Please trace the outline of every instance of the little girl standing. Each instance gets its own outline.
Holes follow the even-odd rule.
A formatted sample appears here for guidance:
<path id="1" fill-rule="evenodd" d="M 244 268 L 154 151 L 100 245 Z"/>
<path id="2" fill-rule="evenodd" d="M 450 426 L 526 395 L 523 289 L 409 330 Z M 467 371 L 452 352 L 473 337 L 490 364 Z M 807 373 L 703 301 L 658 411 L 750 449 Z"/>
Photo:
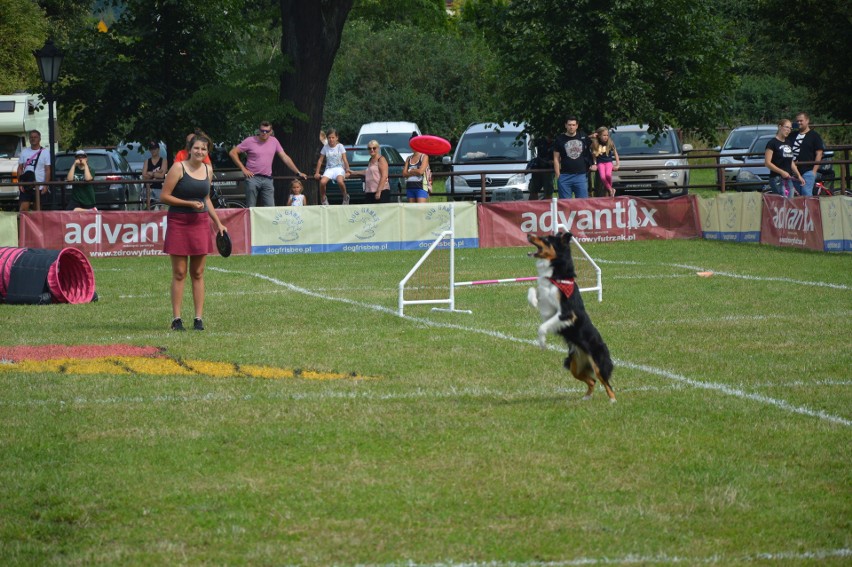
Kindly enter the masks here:
<path id="1" fill-rule="evenodd" d="M 288 200 L 287 206 L 305 206 L 305 197 L 302 193 L 303 190 L 303 186 L 300 180 L 294 179 L 291 183 L 290 192 L 290 196 Z"/>
<path id="2" fill-rule="evenodd" d="M 591 153 L 594 160 L 597 165 L 597 170 L 600 178 L 609 195 L 614 197 L 615 191 L 612 185 L 612 172 L 619 169 L 619 157 L 615 146 L 610 137 L 609 130 L 605 127 L 600 127 L 595 131 L 595 135 L 592 136 Z"/>

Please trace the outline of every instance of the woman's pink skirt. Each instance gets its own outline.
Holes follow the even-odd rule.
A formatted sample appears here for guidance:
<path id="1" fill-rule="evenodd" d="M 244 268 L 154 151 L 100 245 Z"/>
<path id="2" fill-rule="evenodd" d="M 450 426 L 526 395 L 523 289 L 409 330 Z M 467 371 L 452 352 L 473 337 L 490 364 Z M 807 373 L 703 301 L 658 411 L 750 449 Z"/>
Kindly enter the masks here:
<path id="1" fill-rule="evenodd" d="M 210 220 L 207 212 L 199 213 L 176 213 L 168 212 L 167 217 L 167 229 L 165 237 L 163 251 L 169 255 L 188 256 L 206 255 L 214 253 L 212 232 L 210 226 Z"/>

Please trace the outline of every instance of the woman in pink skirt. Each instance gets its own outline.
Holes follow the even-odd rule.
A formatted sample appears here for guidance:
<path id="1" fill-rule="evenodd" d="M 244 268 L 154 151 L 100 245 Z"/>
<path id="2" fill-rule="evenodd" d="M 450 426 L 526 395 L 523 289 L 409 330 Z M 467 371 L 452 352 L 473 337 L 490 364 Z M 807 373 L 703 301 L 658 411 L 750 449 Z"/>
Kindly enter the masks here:
<path id="1" fill-rule="evenodd" d="M 206 256 L 214 251 L 210 230 L 209 218 L 215 222 L 217 233 L 221 234 L 227 230 L 219 219 L 210 199 L 210 193 L 213 171 L 204 161 L 212 144 L 205 135 L 196 135 L 186 144 L 190 156 L 187 160 L 173 164 L 165 179 L 161 194 L 161 201 L 169 206 L 164 247 L 164 252 L 170 255 L 172 266 L 171 299 L 173 313 L 172 330 L 185 331 L 181 317 L 181 310 L 187 267 L 191 278 L 195 316 L 193 329 L 204 330 L 202 319 L 205 289 L 203 280 Z"/>

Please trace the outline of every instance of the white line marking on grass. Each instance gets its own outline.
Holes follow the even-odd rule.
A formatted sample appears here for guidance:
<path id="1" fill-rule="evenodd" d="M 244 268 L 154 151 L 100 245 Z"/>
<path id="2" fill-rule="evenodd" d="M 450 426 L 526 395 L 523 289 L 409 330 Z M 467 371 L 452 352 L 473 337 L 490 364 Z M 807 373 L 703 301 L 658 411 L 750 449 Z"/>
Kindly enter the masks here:
<path id="1" fill-rule="evenodd" d="M 810 416 L 847 426 L 852 426 L 852 421 L 841 417 L 828 414 L 822 411 L 810 409 L 806 407 L 795 406 L 785 401 L 758 394 L 749 393 L 734 387 L 716 383 L 691 379 L 679 374 L 665 370 L 635 363 L 614 359 L 616 365 L 657 375 L 701 389 L 719 392 L 736 397 L 774 406 L 789 412 Z"/>
<path id="2" fill-rule="evenodd" d="M 615 359 L 614 363 L 619 366 L 648 373 L 698 388 L 718 392 L 735 397 L 770 405 L 789 412 L 812 417 L 847 426 L 852 426 L 852 421 L 820 411 L 793 405 L 786 401 L 746 392 L 733 387 L 715 383 L 695 380 L 667 370 Z M 225 273 L 246 275 L 267 281 L 305 295 L 328 301 L 334 301 L 399 317 L 396 309 L 349 299 L 335 297 L 320 293 L 262 274 L 229 270 L 214 267 L 208 269 Z M 524 345 L 539 346 L 535 339 L 521 339 L 501 332 L 464 326 L 457 324 L 437 322 L 427 319 L 403 316 L 403 319 L 433 327 L 455 329 L 470 333 L 476 333 Z M 564 352 L 564 347 L 548 346 L 549 350 Z"/>
<path id="3" fill-rule="evenodd" d="M 384 564 L 384 567 L 557 567 L 566 567 L 596 565 L 616 565 L 685 564 L 689 565 L 708 564 L 727 564 L 733 562 L 775 561 L 782 562 L 809 560 L 823 560 L 831 558 L 843 558 L 852 556 L 852 550 L 845 548 L 840 549 L 796 552 L 764 553 L 742 556 L 715 555 L 702 557 L 696 557 L 661 554 L 645 556 L 631 554 L 620 557 L 583 557 L 570 560 L 536 561 L 503 561 L 420 563 L 411 562 Z"/>
<path id="4" fill-rule="evenodd" d="M 633 261 L 626 261 L 595 259 L 596 263 L 603 264 L 632 265 L 641 266 L 662 266 L 678 268 L 696 272 L 701 271 L 712 271 L 714 276 L 721 276 L 745 280 L 779 282 L 807 286 L 826 287 L 834 289 L 847 290 L 852 289 L 850 285 L 816 281 L 799 280 L 790 278 L 766 276 L 757 276 L 718 271 L 708 267 L 674 263 L 662 263 L 656 264 Z M 630 277 L 615 277 L 612 279 L 630 279 Z M 678 277 L 674 275 L 666 276 L 653 276 L 656 277 Z M 640 278 L 643 276 L 631 276 L 636 278 Z"/>
<path id="5" fill-rule="evenodd" d="M 689 270 L 702 271 L 706 269 L 712 271 L 714 276 L 723 276 L 738 279 L 764 281 L 779 282 L 809 286 L 824 287 L 835 289 L 848 290 L 852 289 L 852 287 L 843 284 L 815 281 L 798 280 L 790 278 L 781 277 L 759 276 L 755 276 L 716 271 L 712 269 L 680 264 L 669 264 L 672 266 Z"/>

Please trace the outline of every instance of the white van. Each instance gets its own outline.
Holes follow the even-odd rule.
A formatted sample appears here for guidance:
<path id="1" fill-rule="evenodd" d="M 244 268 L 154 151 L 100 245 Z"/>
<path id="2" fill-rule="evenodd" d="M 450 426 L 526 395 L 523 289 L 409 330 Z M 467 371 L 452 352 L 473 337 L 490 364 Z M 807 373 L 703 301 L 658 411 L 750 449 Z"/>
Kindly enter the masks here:
<path id="1" fill-rule="evenodd" d="M 355 145 L 367 145 L 369 141 L 375 139 L 382 145 L 390 145 L 397 149 L 401 156 L 405 159 L 412 154 L 411 150 L 408 143 L 412 133 L 421 134 L 420 130 L 416 123 L 400 121 L 394 122 L 373 122 L 362 125 L 360 129 L 356 140 Z"/>
<path id="2" fill-rule="evenodd" d="M 0 182 L 9 183 L 17 178 L 18 159 L 23 148 L 28 147 L 28 134 L 31 129 L 39 130 L 42 136 L 42 144 L 46 149 L 49 145 L 49 110 L 39 94 L 17 93 L 10 95 L 0 95 Z M 2 185 L 0 189 L 0 207 L 16 211 L 19 192 L 18 187 L 13 185 Z M 54 112 L 56 107 L 54 102 Z"/>
<path id="3" fill-rule="evenodd" d="M 473 124 L 467 128 L 460 138 L 452 158 L 445 156 L 441 162 L 451 167 L 452 172 L 488 171 L 485 177 L 486 190 L 492 200 L 515 200 L 528 197 L 529 174 L 511 171 L 525 170 L 528 162 L 534 157 L 530 136 L 523 131 L 527 128 L 525 123 L 500 123 L 493 122 Z M 447 179 L 447 192 L 464 197 L 477 197 L 481 192 L 482 176 L 478 173 L 467 175 L 453 175 L 451 180 Z"/>

